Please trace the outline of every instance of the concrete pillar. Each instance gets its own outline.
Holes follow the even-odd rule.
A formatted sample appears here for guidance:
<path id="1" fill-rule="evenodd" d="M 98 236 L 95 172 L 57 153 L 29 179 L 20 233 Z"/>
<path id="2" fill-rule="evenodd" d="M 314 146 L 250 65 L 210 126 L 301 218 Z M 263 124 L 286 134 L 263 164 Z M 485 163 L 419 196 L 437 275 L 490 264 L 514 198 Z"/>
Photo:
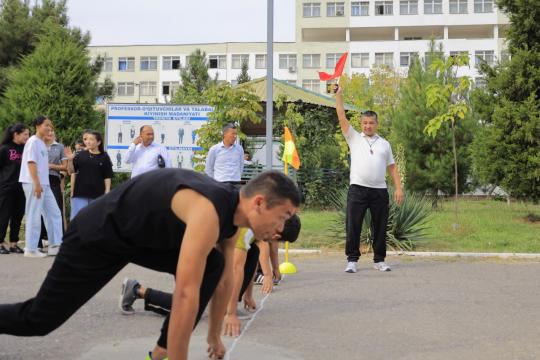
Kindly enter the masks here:
<path id="1" fill-rule="evenodd" d="M 444 26 L 444 39 L 447 40 L 448 38 L 448 26 Z"/>
<path id="2" fill-rule="evenodd" d="M 345 32 L 346 37 L 345 40 L 346 42 L 350 42 L 350 28 L 346 28 L 346 34 Z"/>
<path id="3" fill-rule="evenodd" d="M 400 28 L 396 27 L 394 29 L 394 40 L 397 41 L 399 40 L 399 29 Z"/>

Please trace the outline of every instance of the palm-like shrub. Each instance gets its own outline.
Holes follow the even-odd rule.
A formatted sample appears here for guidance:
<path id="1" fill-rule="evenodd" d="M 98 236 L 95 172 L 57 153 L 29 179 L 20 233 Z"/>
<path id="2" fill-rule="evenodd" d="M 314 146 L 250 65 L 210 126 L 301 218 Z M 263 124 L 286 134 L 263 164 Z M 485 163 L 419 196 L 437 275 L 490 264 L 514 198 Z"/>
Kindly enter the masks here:
<path id="1" fill-rule="evenodd" d="M 404 201 L 402 205 L 398 206 L 391 201 L 387 231 L 387 246 L 394 250 L 402 250 L 409 251 L 414 249 L 416 244 L 426 238 L 426 231 L 431 209 L 431 202 L 423 196 L 413 193 L 406 192 Z M 345 224 L 348 186 L 333 193 L 330 197 L 330 201 L 333 207 L 338 211 L 339 215 L 337 219 L 332 225 L 329 230 L 338 237 L 345 241 Z M 371 215 L 368 209 L 364 218 L 361 236 L 361 242 L 370 252 L 372 249 L 372 240 Z M 389 193 L 391 199 L 393 195 L 393 189 L 389 187 Z"/>

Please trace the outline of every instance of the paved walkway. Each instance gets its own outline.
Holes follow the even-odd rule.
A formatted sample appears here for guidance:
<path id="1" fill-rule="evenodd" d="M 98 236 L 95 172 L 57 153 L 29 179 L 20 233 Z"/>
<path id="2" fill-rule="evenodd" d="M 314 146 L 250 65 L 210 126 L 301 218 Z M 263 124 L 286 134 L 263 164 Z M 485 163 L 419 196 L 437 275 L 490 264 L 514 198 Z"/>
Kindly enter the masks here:
<path id="1" fill-rule="evenodd" d="M 324 253 L 320 255 L 293 256 L 292 260 L 298 267 L 300 273 L 287 277 L 264 302 L 264 307 L 251 323 L 249 328 L 235 344 L 228 359 L 243 360 L 290 360 L 395 359 L 406 360 L 461 359 L 540 359 L 540 262 L 536 260 L 389 257 L 388 261 L 395 271 L 382 273 L 371 270 L 369 261 L 363 257 L 357 274 L 343 273 L 344 263 L 341 255 Z M 61 328 L 44 338 L 22 338 L 0 335 L 0 359 L 78 359 L 82 360 L 111 359 L 142 359 L 155 342 L 162 322 L 161 317 L 142 311 L 142 302 L 136 303 L 137 314 L 130 316 L 121 315 L 117 308 L 120 285 L 124 276 L 136 277 L 149 286 L 171 290 L 173 278 L 134 266 L 129 266 Z M 0 256 L 2 275 L 0 286 L 0 302 L 21 301 L 34 294 L 51 263 L 51 259 L 28 259 L 13 255 Z M 205 333 L 207 325 L 204 320 L 194 333 L 189 359 L 205 359 Z M 231 349 L 234 339 L 227 339 L 227 347 Z"/>

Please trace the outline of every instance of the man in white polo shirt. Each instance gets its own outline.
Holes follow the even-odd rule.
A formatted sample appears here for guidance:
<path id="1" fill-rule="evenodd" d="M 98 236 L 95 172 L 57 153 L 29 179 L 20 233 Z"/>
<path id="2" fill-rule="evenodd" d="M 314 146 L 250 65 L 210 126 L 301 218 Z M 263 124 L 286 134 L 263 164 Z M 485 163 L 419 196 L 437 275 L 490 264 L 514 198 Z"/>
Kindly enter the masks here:
<path id="1" fill-rule="evenodd" d="M 125 162 L 132 165 L 132 169 L 131 178 L 149 171 L 163 167 L 172 168 L 168 152 L 165 146 L 154 143 L 154 132 L 152 127 L 148 125 L 145 125 L 140 128 L 140 135 L 134 139 L 134 141 L 130 146 L 126 154 Z"/>
<path id="2" fill-rule="evenodd" d="M 389 212 L 389 198 L 385 179 L 386 171 L 390 173 L 395 187 L 394 200 L 400 206 L 404 198 L 399 174 L 397 170 L 389 142 L 384 139 L 377 134 L 378 121 L 376 112 L 370 111 L 363 112 L 361 118 L 362 133 L 358 133 L 350 124 L 345 115 L 342 90 L 338 88 L 336 95 L 336 109 L 341 129 L 349 146 L 351 156 L 350 177 L 350 185 L 347 198 L 346 231 L 346 254 L 348 263 L 345 271 L 349 273 L 355 273 L 360 255 L 360 238 L 363 220 L 366 212 L 369 208 L 371 214 L 374 257 L 374 269 L 381 271 L 391 271 L 390 267 L 384 262 L 386 255 L 386 234 Z"/>

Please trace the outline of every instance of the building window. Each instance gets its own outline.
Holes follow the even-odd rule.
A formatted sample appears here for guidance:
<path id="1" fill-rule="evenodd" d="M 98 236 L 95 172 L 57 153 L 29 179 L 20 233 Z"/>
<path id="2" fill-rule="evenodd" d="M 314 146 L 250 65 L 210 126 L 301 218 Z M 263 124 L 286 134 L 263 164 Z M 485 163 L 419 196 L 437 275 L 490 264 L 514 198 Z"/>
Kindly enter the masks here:
<path id="1" fill-rule="evenodd" d="M 376 1 L 375 4 L 375 15 L 393 15 L 393 1 Z"/>
<path id="2" fill-rule="evenodd" d="M 234 69 L 241 69 L 244 62 L 247 63 L 249 62 L 249 55 L 247 54 L 233 54 L 232 57 L 232 61 L 231 68 Z"/>
<path id="3" fill-rule="evenodd" d="M 434 59 L 443 59 L 445 53 L 436 51 L 437 52 L 426 52 L 425 55 L 425 62 L 426 66 L 430 66 L 433 62 Z"/>
<path id="4" fill-rule="evenodd" d="M 287 84 L 296 86 L 296 82 L 297 84 L 296 80 L 285 80 Z"/>
<path id="5" fill-rule="evenodd" d="M 259 69 L 263 69 L 266 68 L 266 54 L 256 54 L 255 57 L 255 68 Z"/>
<path id="6" fill-rule="evenodd" d="M 344 16 L 344 6 L 345 8 L 344 2 L 330 2 L 328 3 L 327 4 L 327 16 L 330 17 L 340 17 Z"/>
<path id="7" fill-rule="evenodd" d="M 469 56 L 468 51 L 450 51 L 449 55 L 452 57 L 456 58 L 463 55 Z"/>
<path id="8" fill-rule="evenodd" d="M 369 2 L 352 2 L 351 5 L 351 16 L 369 16 Z"/>
<path id="9" fill-rule="evenodd" d="M 335 68 L 337 62 L 341 56 L 343 54 L 337 53 L 327 53 L 326 56 L 326 68 L 332 69 Z"/>
<path id="10" fill-rule="evenodd" d="M 509 50 L 502 50 L 500 56 L 501 56 L 500 59 L 501 62 L 506 62 L 510 60 L 510 55 L 508 51 Z"/>
<path id="11" fill-rule="evenodd" d="M 482 51 L 475 51 L 475 65 L 480 65 L 481 62 L 484 61 L 491 66 L 494 62 L 494 51 L 492 50 L 484 50 Z"/>
<path id="12" fill-rule="evenodd" d="M 391 67 L 393 67 L 393 54 L 392 52 L 389 52 L 385 53 L 375 53 L 375 65 L 385 65 Z"/>
<path id="13" fill-rule="evenodd" d="M 134 71 L 135 67 L 135 58 L 133 57 L 120 57 L 118 61 L 118 70 L 121 71 Z"/>
<path id="14" fill-rule="evenodd" d="M 414 36 L 416 37 L 404 37 L 404 40 L 422 40 L 422 37 L 418 37 Z"/>
<path id="15" fill-rule="evenodd" d="M 173 81 L 169 82 L 162 82 L 162 94 L 165 95 L 170 95 L 171 97 L 175 94 L 179 87 L 179 82 L 177 81 Z"/>
<path id="16" fill-rule="evenodd" d="M 320 17 L 320 3 L 304 3 L 303 6 L 303 17 Z"/>
<path id="17" fill-rule="evenodd" d="M 450 0 L 449 5 L 449 13 L 452 14 L 466 14 L 467 12 L 467 0 Z"/>
<path id="18" fill-rule="evenodd" d="M 209 68 L 212 69 L 225 69 L 226 67 L 226 55 L 210 55 L 209 58 Z"/>
<path id="19" fill-rule="evenodd" d="M 117 85 L 117 92 L 118 96 L 134 96 L 134 83 L 132 82 L 119 82 Z"/>
<path id="20" fill-rule="evenodd" d="M 178 56 L 164 56 L 163 58 L 162 69 L 165 70 L 176 70 L 180 69 L 181 64 L 180 61 L 180 57 Z"/>
<path id="21" fill-rule="evenodd" d="M 408 67 L 411 65 L 412 61 L 414 58 L 418 58 L 418 53 L 416 52 L 401 52 L 400 55 L 400 66 L 404 67 Z"/>
<path id="22" fill-rule="evenodd" d="M 156 71 L 157 69 L 157 57 L 141 57 L 140 60 L 140 70 L 143 71 Z"/>
<path id="23" fill-rule="evenodd" d="M 486 88 L 487 86 L 487 82 L 485 78 L 481 77 L 476 77 L 474 80 L 475 87 L 482 88 Z"/>
<path id="24" fill-rule="evenodd" d="M 296 54 L 280 54 L 279 57 L 279 68 L 282 69 L 287 69 L 291 70 L 296 71 Z"/>
<path id="25" fill-rule="evenodd" d="M 303 68 L 320 68 L 320 54 L 304 54 L 303 57 Z"/>
<path id="26" fill-rule="evenodd" d="M 155 82 L 140 82 L 139 87 L 140 95 L 143 96 L 156 96 L 157 90 L 157 83 Z"/>
<path id="27" fill-rule="evenodd" d="M 320 92 L 320 80 L 313 79 L 309 79 L 307 80 L 303 80 L 302 85 L 302 87 L 308 90 L 315 92 Z"/>
<path id="28" fill-rule="evenodd" d="M 424 14 L 442 14 L 442 0 L 424 0 Z"/>
<path id="29" fill-rule="evenodd" d="M 489 13 L 493 12 L 493 0 L 474 0 L 474 12 L 477 13 Z"/>
<path id="30" fill-rule="evenodd" d="M 354 68 L 369 68 L 369 53 L 352 53 L 351 56 L 351 67 Z"/>
<path id="31" fill-rule="evenodd" d="M 401 0 L 400 3 L 400 14 L 403 15 L 417 15 L 418 13 L 418 1 L 416 0 Z"/>
<path id="32" fill-rule="evenodd" d="M 113 70 L 113 58 L 111 57 L 105 57 L 104 60 L 103 67 L 103 71 L 106 72 L 112 72 Z"/>
<path id="33" fill-rule="evenodd" d="M 231 86 L 233 86 L 233 87 L 237 85 L 238 85 L 238 80 L 231 80 Z"/>

